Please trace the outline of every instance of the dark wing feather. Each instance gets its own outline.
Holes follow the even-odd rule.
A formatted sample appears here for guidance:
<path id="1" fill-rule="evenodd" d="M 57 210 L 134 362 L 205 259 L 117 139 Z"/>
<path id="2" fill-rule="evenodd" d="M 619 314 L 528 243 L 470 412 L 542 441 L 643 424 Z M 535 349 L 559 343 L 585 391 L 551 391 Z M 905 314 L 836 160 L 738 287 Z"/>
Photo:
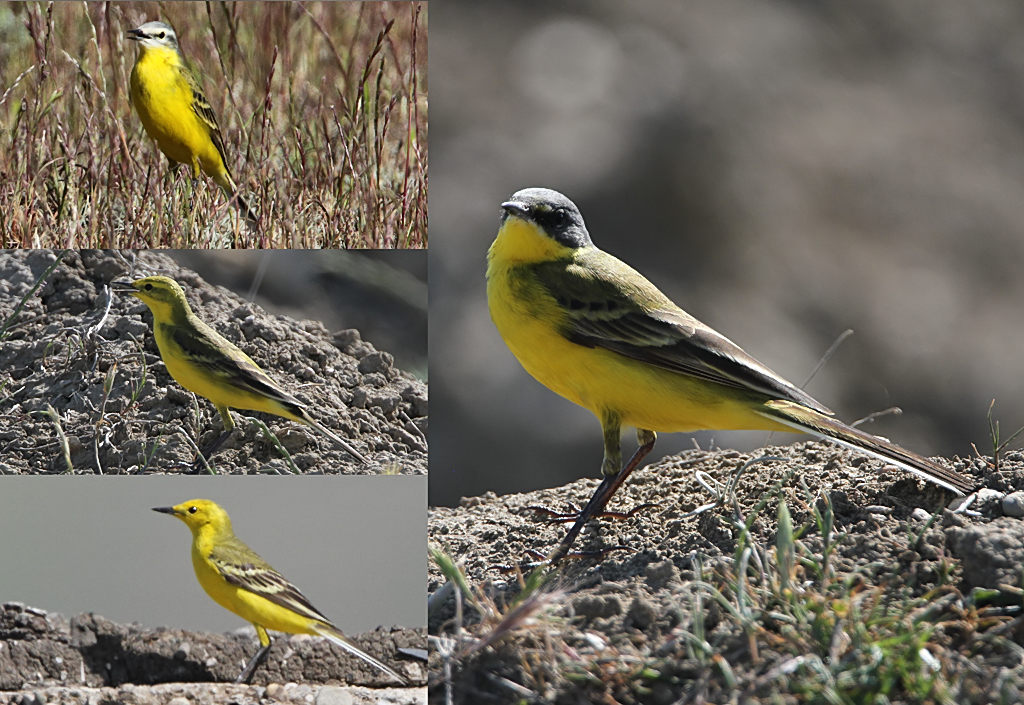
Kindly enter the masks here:
<path id="1" fill-rule="evenodd" d="M 207 126 L 212 140 L 219 153 L 225 168 L 230 173 L 225 150 L 216 116 L 209 102 L 206 98 L 195 75 L 190 70 L 184 69 L 184 75 L 189 84 L 193 94 L 192 108 L 195 113 Z"/>
<path id="2" fill-rule="evenodd" d="M 537 281 L 567 312 L 563 334 L 568 340 L 583 346 L 603 348 L 663 369 L 733 388 L 756 391 L 770 398 L 793 401 L 826 414 L 832 414 L 827 408 L 743 351 L 740 347 L 680 309 L 643 277 L 623 263 L 597 249 L 576 252 L 574 263 L 554 262 L 538 266 L 533 270 Z"/>
<path id="3" fill-rule="evenodd" d="M 220 573 L 228 582 L 258 595 L 280 606 L 307 617 L 331 625 L 330 620 L 317 610 L 298 589 L 236 537 L 233 537 L 212 550 L 208 557 Z"/>
<path id="4" fill-rule="evenodd" d="M 195 365 L 223 377 L 236 386 L 277 400 L 298 416 L 303 416 L 304 406 L 300 401 L 283 390 L 258 367 L 247 358 L 241 351 L 198 318 L 193 318 L 195 332 L 188 326 L 175 326 L 172 332 L 173 341 L 184 350 Z M 229 355 L 222 354 L 224 350 L 229 351 Z"/>

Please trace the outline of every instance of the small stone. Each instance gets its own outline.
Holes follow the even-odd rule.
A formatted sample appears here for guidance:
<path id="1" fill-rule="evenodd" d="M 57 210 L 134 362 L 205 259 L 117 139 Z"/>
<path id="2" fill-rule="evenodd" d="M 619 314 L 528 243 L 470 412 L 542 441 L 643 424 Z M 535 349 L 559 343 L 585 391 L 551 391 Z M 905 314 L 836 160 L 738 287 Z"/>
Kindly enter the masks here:
<path id="1" fill-rule="evenodd" d="M 927 521 L 931 518 L 931 514 L 925 510 L 921 508 L 915 508 L 912 513 L 912 518 L 922 521 Z"/>
<path id="2" fill-rule="evenodd" d="M 1024 492 L 1014 492 L 1003 497 L 1002 502 L 1002 511 L 1005 516 L 1019 518 L 1024 517 Z"/>
<path id="3" fill-rule="evenodd" d="M 191 705 L 189 700 L 184 697 L 179 696 L 171 699 L 168 703 L 168 705 Z"/>
<path id="4" fill-rule="evenodd" d="M 191 646 L 189 642 L 182 642 L 178 647 L 173 656 L 174 660 L 183 660 L 187 659 L 189 655 L 191 650 Z"/>
<path id="5" fill-rule="evenodd" d="M 393 356 L 385 352 L 376 352 L 367 355 L 360 360 L 357 367 L 358 371 L 363 374 L 376 373 L 380 373 L 386 375 L 394 362 Z"/>
<path id="6" fill-rule="evenodd" d="M 361 341 L 361 337 L 359 331 L 355 329 L 347 329 L 336 332 L 333 337 L 333 341 L 337 346 L 342 347 Z"/>

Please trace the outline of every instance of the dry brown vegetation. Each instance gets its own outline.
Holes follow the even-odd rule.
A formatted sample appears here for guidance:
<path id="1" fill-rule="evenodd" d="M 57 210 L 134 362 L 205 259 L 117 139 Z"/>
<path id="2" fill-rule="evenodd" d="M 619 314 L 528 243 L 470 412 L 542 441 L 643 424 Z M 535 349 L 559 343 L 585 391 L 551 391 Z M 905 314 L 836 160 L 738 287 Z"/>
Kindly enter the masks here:
<path id="1" fill-rule="evenodd" d="M 349 247 L 398 248 L 427 246 L 427 8 L 425 3 L 173 3 L 7 3 L 0 6 L 0 117 L 5 135 L 0 142 L 0 244 L 4 247 Z M 137 52 L 123 33 L 149 20 L 162 20 L 176 28 L 183 51 L 202 76 L 206 95 L 218 115 L 233 174 L 259 215 L 258 228 L 249 228 L 211 181 L 201 177 L 194 191 L 184 168 L 174 173 L 135 115 L 126 86 Z"/>

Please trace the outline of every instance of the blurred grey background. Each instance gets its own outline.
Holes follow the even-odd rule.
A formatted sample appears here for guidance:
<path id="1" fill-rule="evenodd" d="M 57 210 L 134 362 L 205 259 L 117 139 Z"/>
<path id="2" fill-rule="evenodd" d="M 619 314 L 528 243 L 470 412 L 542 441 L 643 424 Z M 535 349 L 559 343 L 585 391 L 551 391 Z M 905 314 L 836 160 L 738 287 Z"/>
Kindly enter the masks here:
<path id="1" fill-rule="evenodd" d="M 423 582 L 426 566 L 426 478 L 370 476 L 323 477 L 153 477 L 64 477 L 60 478 L 4 477 L 0 494 L 0 602 L 18 601 L 67 616 L 90 611 L 119 622 L 214 632 L 230 631 L 249 624 L 211 601 L 197 582 L 190 558 L 191 532 L 179 519 L 151 511 L 151 507 L 175 505 L 193 499 L 211 499 L 226 509 L 238 536 L 294 584 L 326 616 L 345 632 L 356 634 L 380 626 L 425 627 L 426 615 Z"/>
<path id="2" fill-rule="evenodd" d="M 799 386 L 844 329 L 855 331 L 806 389 L 848 422 L 894 405 L 905 410 L 864 427 L 923 454 L 970 455 L 972 442 L 991 453 L 986 414 L 992 398 L 1005 437 L 1024 423 L 1024 282 L 1024 5 L 1010 1 L 836 0 L 657 0 L 503 3 L 449 0 L 434 9 L 430 279 L 432 402 L 431 504 L 452 505 L 460 496 L 551 487 L 599 472 L 602 444 L 597 420 L 532 380 L 509 353 L 489 320 L 484 291 L 485 254 L 498 228 L 499 204 L 519 188 L 542 185 L 562 191 L 579 205 L 596 244 L 639 269 L 677 303 Z M 764 432 L 695 433 L 698 443 L 749 449 L 765 444 Z M 692 437 L 663 434 L 650 460 L 693 445 Z M 797 438 L 776 433 L 773 444 Z"/>
<path id="3" fill-rule="evenodd" d="M 427 251 L 266 250 L 166 250 L 167 254 L 196 272 L 211 284 L 223 286 L 256 303 L 271 313 L 295 318 L 320 320 L 331 332 L 354 327 L 378 349 L 394 354 L 398 367 L 427 380 Z"/>

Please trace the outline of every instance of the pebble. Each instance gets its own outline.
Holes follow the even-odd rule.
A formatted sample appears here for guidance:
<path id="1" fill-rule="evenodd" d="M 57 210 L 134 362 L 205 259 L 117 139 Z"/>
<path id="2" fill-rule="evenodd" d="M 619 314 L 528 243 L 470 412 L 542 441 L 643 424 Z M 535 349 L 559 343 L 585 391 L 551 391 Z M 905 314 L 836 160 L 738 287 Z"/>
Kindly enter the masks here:
<path id="1" fill-rule="evenodd" d="M 1024 517 L 1024 492 L 1014 492 L 1003 497 L 1002 502 L 1002 511 L 1005 516 L 1019 518 Z"/>
<path id="2" fill-rule="evenodd" d="M 353 700 L 351 693 L 347 690 L 340 687 L 327 685 L 322 687 L 317 694 L 315 700 L 315 705 L 352 705 Z"/>
<path id="3" fill-rule="evenodd" d="M 921 508 L 915 508 L 912 513 L 912 517 L 918 520 L 923 521 L 927 521 L 931 518 L 931 514 L 925 510 Z"/>

